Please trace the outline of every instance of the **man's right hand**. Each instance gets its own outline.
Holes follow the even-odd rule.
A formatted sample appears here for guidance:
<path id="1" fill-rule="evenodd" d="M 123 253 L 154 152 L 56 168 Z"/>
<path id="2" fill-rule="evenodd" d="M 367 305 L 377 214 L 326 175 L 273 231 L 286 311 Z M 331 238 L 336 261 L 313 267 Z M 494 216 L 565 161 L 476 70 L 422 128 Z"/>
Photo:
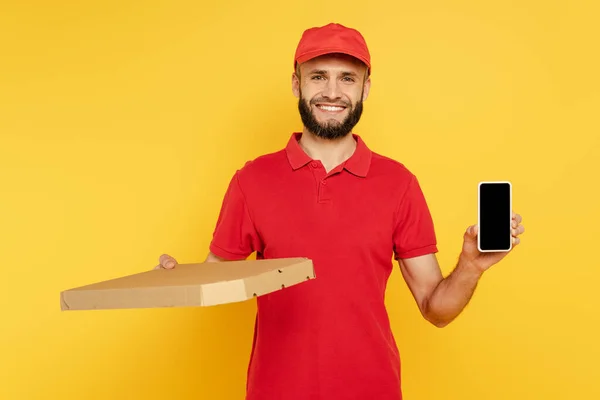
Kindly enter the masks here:
<path id="1" fill-rule="evenodd" d="M 172 269 L 176 267 L 177 263 L 176 259 L 169 255 L 165 254 L 164 254 L 159 257 L 159 265 L 153 268 L 156 270 L 159 269 Z"/>

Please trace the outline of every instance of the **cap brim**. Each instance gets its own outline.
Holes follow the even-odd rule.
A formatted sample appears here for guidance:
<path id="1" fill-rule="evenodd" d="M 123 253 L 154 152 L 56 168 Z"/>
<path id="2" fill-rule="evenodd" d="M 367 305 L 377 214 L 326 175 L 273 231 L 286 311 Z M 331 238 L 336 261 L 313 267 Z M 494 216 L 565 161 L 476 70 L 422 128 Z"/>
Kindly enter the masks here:
<path id="1" fill-rule="evenodd" d="M 371 66 L 369 62 L 365 57 L 360 54 L 349 51 L 345 49 L 333 48 L 328 49 L 318 49 L 320 50 L 305 53 L 298 56 L 295 62 L 295 67 L 297 64 L 301 64 L 319 56 L 330 54 L 343 54 L 348 55 L 357 59 L 367 66 L 369 73 L 371 70 Z"/>

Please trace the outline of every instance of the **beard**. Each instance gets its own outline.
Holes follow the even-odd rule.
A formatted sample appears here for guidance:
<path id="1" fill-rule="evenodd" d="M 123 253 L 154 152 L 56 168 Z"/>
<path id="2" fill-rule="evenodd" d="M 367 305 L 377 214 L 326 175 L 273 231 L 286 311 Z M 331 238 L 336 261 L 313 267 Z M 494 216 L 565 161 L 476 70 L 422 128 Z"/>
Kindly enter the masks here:
<path id="1" fill-rule="evenodd" d="M 298 103 L 298 107 L 303 124 L 313 134 L 318 137 L 330 140 L 342 138 L 349 134 L 359 121 L 361 117 L 363 109 L 363 105 L 362 101 L 358 101 L 354 106 L 350 103 L 346 102 L 338 102 L 335 104 L 346 107 L 349 111 L 348 116 L 341 122 L 333 120 L 322 123 L 317 121 L 311 110 L 311 106 L 320 102 L 331 103 L 320 99 L 313 99 L 310 103 L 302 97 L 302 93 L 300 91 L 300 98 Z"/>

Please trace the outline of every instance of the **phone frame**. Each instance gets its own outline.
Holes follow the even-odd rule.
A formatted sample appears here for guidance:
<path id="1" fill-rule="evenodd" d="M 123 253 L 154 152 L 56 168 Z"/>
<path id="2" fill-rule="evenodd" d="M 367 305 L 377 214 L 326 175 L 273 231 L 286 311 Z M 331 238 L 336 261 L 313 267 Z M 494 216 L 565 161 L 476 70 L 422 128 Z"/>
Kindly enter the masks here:
<path id="1" fill-rule="evenodd" d="M 508 217 L 511 231 L 512 231 L 512 224 L 511 224 L 513 208 L 512 206 L 513 198 L 513 186 L 511 182 L 503 180 L 501 181 L 480 181 L 478 184 L 478 201 L 477 206 L 478 222 L 478 227 L 481 228 L 481 186 L 485 184 L 508 184 L 509 188 L 509 213 Z M 480 240 L 480 236 L 481 230 L 479 229 L 477 236 L 477 247 L 479 252 L 485 253 L 489 253 L 508 252 L 512 250 L 513 245 L 513 241 L 512 234 L 509 242 L 510 243 L 508 249 L 494 250 L 485 250 L 481 249 Z"/>

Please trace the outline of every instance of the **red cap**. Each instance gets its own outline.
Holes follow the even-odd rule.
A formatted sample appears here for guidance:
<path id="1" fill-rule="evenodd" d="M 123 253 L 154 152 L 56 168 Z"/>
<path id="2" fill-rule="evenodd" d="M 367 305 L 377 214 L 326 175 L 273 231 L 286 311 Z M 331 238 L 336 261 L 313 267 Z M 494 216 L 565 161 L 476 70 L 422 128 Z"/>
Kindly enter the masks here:
<path id="1" fill-rule="evenodd" d="M 321 27 L 315 27 L 305 30 L 296 49 L 294 64 L 294 69 L 298 63 L 302 63 L 319 56 L 334 53 L 343 53 L 355 57 L 367 65 L 369 73 L 371 72 L 371 65 L 370 54 L 366 42 L 361 33 L 354 29 L 335 23 L 331 23 Z"/>

